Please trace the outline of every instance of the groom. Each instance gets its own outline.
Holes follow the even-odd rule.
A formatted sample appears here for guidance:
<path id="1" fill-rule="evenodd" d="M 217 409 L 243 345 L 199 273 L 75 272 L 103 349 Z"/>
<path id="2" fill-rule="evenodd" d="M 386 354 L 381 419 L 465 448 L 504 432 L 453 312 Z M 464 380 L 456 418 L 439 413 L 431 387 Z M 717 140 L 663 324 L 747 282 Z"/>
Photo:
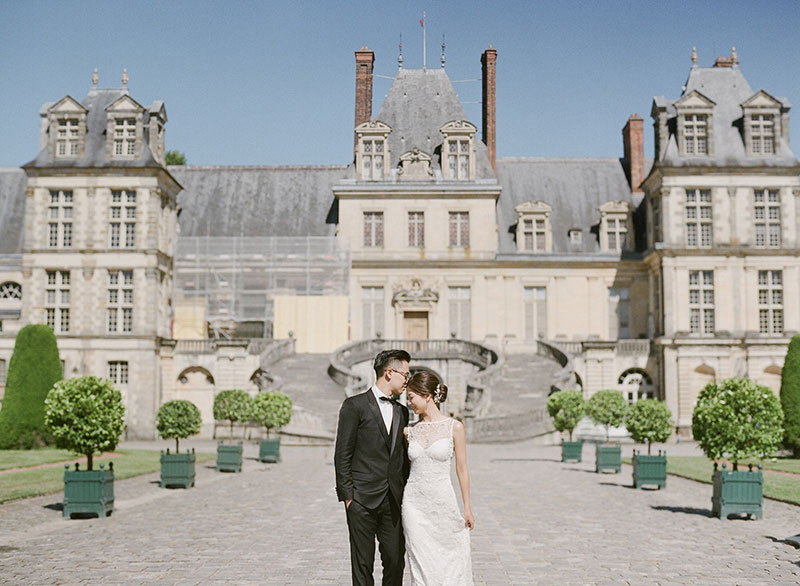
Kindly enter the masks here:
<path id="1" fill-rule="evenodd" d="M 408 410 L 394 400 L 402 393 L 408 379 L 410 356 L 405 350 L 385 350 L 376 355 L 373 365 L 377 379 L 375 385 L 367 391 L 346 399 L 340 409 L 334 458 L 337 498 L 345 503 L 350 542 L 352 577 L 353 585 L 370 586 L 374 584 L 373 576 L 375 541 L 377 536 L 383 569 L 382 585 L 387 586 L 401 586 L 403 578 L 405 547 L 400 508 L 409 468 L 406 446 L 402 431 L 408 424 Z"/>

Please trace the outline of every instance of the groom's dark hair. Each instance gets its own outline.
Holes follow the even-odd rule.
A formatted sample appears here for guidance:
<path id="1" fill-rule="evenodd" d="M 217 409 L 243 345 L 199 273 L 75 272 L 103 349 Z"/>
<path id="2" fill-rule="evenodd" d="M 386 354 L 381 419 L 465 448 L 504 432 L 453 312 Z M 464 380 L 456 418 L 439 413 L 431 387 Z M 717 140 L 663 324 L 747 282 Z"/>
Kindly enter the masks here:
<path id="1" fill-rule="evenodd" d="M 383 350 L 377 355 L 374 361 L 373 366 L 377 378 L 380 378 L 388 369 L 400 365 L 401 361 L 410 362 L 411 358 L 407 351 L 399 349 Z"/>

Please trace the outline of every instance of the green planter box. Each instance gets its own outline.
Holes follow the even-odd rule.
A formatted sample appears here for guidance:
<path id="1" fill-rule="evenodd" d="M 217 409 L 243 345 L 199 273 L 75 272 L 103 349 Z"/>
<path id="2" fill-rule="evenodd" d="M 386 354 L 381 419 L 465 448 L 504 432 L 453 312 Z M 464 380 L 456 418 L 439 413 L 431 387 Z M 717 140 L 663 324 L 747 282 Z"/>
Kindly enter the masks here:
<path id="1" fill-rule="evenodd" d="M 583 441 L 563 441 L 562 443 L 561 460 L 563 462 L 571 461 L 582 462 L 582 455 Z"/>
<path id="2" fill-rule="evenodd" d="M 114 482 L 113 463 L 109 463 L 108 470 L 101 462 L 99 470 L 81 471 L 76 463 L 73 471 L 69 471 L 69 465 L 65 465 L 64 484 L 63 518 L 69 518 L 74 514 L 95 514 L 100 518 L 104 518 L 112 513 L 114 504 Z"/>
<path id="3" fill-rule="evenodd" d="M 226 445 L 220 442 L 217 449 L 216 471 L 241 472 L 243 457 L 243 449 L 242 442 L 231 445 Z"/>
<path id="4" fill-rule="evenodd" d="M 160 486 L 163 488 L 170 486 L 174 487 L 181 486 L 185 488 L 194 487 L 196 475 L 195 469 L 196 457 L 193 448 L 191 452 L 170 454 L 169 450 L 161 452 L 161 481 Z"/>
<path id="5" fill-rule="evenodd" d="M 596 446 L 596 472 L 599 473 L 605 470 L 612 470 L 618 473 L 621 471 L 621 446 L 618 444 L 598 444 Z"/>
<path id="6" fill-rule="evenodd" d="M 713 477 L 712 515 L 725 520 L 729 514 L 744 513 L 755 515 L 759 519 L 763 519 L 763 476 L 761 464 L 755 472 L 751 464 L 748 471 L 735 471 L 727 469 L 727 465 L 723 463 L 721 471 L 715 461 Z"/>
<path id="7" fill-rule="evenodd" d="M 268 462 L 275 463 L 280 462 L 280 438 L 263 439 L 260 441 L 259 460 L 262 462 Z"/>
<path id="8" fill-rule="evenodd" d="M 666 452 L 662 453 L 660 449 L 658 455 L 644 455 L 634 450 L 632 459 L 634 488 L 638 488 L 644 485 L 657 485 L 660 489 L 666 487 L 667 471 L 667 459 Z"/>

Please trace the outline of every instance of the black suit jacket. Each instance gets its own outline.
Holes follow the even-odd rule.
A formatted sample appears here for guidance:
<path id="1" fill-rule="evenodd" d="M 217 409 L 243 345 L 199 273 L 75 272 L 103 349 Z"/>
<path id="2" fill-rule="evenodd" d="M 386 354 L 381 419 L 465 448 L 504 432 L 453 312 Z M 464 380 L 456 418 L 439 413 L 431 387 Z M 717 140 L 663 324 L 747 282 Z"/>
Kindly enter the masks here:
<path id="1" fill-rule="evenodd" d="M 399 404 L 394 405 L 391 434 L 387 432 L 374 392 L 370 389 L 365 392 L 348 398 L 342 404 L 339 415 L 334 458 L 337 496 L 340 501 L 352 499 L 369 508 L 377 508 L 388 492 L 396 504 L 400 505 L 409 470 L 406 444 L 402 431 L 408 424 L 409 415 L 406 407 Z"/>

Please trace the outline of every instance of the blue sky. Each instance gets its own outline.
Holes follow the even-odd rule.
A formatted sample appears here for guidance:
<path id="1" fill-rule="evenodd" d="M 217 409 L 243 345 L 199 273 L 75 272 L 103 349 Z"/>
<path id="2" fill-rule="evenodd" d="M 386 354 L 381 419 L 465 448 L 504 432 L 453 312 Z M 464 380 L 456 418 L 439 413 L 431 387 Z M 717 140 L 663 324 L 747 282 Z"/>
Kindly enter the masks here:
<path id="1" fill-rule="evenodd" d="M 362 2 L 318 1 L 161 1 L 3 1 L 0 25 L 0 98 L 5 116 L 0 125 L 0 166 L 18 166 L 35 157 L 38 146 L 38 110 L 43 102 L 56 100 L 68 93 L 81 101 L 91 85 L 92 68 L 99 67 L 100 87 L 121 87 L 122 68 L 127 66 L 132 96 L 144 105 L 164 99 L 168 113 L 167 148 L 184 151 L 191 164 L 216 165 L 345 164 L 351 156 L 354 107 L 354 50 L 365 44 L 376 52 L 375 74 L 392 77 L 397 71 L 397 46 L 402 33 L 405 68 L 422 66 L 422 35 L 419 20 L 427 10 L 428 67 L 438 67 L 442 34 L 446 35 L 447 70 L 471 120 L 480 127 L 481 87 L 479 81 L 481 52 L 491 44 L 498 49 L 497 90 L 497 156 L 574 157 L 621 157 L 621 128 L 633 111 L 645 118 L 645 153 L 653 155 L 650 112 L 653 95 L 677 98 L 689 72 L 691 46 L 697 46 L 700 66 L 709 66 L 736 45 L 742 70 L 754 91 L 760 88 L 800 105 L 800 3 L 794 0 L 708 2 L 548 1 L 403 0 Z M 375 77 L 373 113 L 377 112 L 392 80 Z M 800 113 L 793 111 L 792 135 L 800 138 Z"/>

